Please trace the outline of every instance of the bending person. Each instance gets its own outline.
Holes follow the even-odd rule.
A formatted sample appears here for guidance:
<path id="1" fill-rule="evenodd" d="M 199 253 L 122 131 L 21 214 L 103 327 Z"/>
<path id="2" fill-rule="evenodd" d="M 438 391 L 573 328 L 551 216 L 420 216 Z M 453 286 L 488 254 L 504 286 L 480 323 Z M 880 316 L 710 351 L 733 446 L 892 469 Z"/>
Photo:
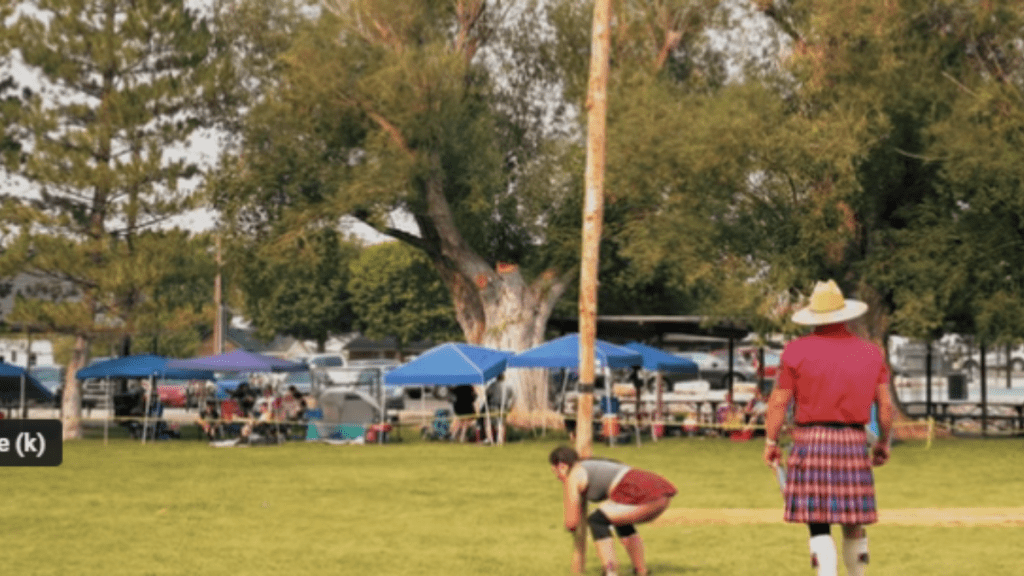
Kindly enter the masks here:
<path id="1" fill-rule="evenodd" d="M 795 313 L 791 319 L 796 323 L 815 327 L 814 332 L 790 342 L 783 351 L 778 381 L 769 399 L 765 425 L 766 441 L 762 459 L 770 466 L 779 466 L 782 455 L 777 442 L 789 403 L 795 403 L 793 447 L 786 463 L 788 469 L 785 487 L 785 521 L 809 525 L 811 562 L 819 576 L 837 576 L 838 551 L 830 532 L 830 524 L 841 524 L 843 536 L 842 559 L 850 576 L 864 576 L 868 560 L 868 544 L 864 526 L 877 521 L 876 498 L 872 467 L 884 464 L 890 456 L 889 443 L 894 411 L 888 388 L 889 372 L 883 353 L 879 347 L 854 335 L 845 324 L 867 311 L 867 304 L 856 300 L 846 300 L 835 282 L 819 282 L 811 296 L 809 306 Z M 878 405 L 880 436 L 868 452 L 866 429 L 874 402 Z"/>
<path id="2" fill-rule="evenodd" d="M 620 462 L 604 459 L 580 459 L 576 451 L 568 446 L 561 446 L 552 451 L 549 458 L 553 471 L 565 487 L 563 500 L 565 527 L 574 532 L 581 522 L 582 499 L 602 503 L 586 519 L 591 530 L 598 556 L 606 576 L 616 576 L 618 567 L 611 530 L 615 531 L 630 557 L 636 574 L 643 576 L 648 574 L 642 539 L 633 525 L 654 520 L 666 510 L 672 498 L 677 492 L 675 486 L 657 474 L 634 468 Z"/>

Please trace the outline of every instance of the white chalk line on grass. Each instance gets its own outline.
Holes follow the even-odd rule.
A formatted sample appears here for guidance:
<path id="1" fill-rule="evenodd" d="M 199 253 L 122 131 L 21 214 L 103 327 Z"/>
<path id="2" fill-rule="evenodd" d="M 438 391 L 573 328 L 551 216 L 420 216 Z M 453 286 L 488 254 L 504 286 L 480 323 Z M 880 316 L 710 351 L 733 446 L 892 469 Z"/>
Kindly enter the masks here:
<path id="1" fill-rule="evenodd" d="M 981 526 L 1014 527 L 1024 526 L 1024 507 L 991 508 L 922 508 L 882 509 L 878 511 L 879 518 L 878 525 L 950 527 Z M 781 508 L 763 509 L 717 509 L 675 508 L 668 510 L 651 524 L 657 526 L 774 524 L 783 522 L 783 512 Z"/>

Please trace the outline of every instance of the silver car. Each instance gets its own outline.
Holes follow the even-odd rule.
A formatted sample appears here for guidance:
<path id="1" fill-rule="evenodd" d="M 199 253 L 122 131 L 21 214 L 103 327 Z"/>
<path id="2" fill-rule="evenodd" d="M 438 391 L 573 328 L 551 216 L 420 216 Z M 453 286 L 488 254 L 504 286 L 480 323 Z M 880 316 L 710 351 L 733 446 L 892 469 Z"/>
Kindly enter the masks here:
<path id="1" fill-rule="evenodd" d="M 731 372 L 727 355 L 724 359 L 721 355 L 701 352 L 679 352 L 675 355 L 694 361 L 698 367 L 698 378 L 708 382 L 712 390 L 723 390 L 729 388 L 730 375 L 733 382 L 757 381 L 757 369 L 745 361 L 738 355 L 734 356 Z"/>

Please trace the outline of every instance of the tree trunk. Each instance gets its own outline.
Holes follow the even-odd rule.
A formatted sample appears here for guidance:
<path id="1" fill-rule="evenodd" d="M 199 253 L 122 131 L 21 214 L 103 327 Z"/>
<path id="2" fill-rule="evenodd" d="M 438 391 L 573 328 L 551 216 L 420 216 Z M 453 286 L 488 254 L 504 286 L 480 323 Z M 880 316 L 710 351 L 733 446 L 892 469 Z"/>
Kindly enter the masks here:
<path id="1" fill-rule="evenodd" d="M 439 171 L 437 176 L 427 181 L 424 190 L 428 206 L 427 214 L 416 218 L 423 238 L 399 236 L 427 252 L 452 295 L 457 320 L 468 342 L 503 350 L 521 352 L 542 342 L 547 322 L 557 301 L 564 293 L 571 275 L 548 270 L 528 284 L 516 264 L 498 262 L 493 267 L 467 244 L 454 222 L 449 203 L 443 192 L 443 179 Z M 509 370 L 505 380 L 516 391 L 514 403 L 517 410 L 532 412 L 547 409 L 545 370 Z M 439 161 L 435 157 L 434 164 L 440 166 Z"/>
<path id="2" fill-rule="evenodd" d="M 77 335 L 71 361 L 66 372 L 62 398 L 63 440 L 82 439 L 81 417 L 82 413 L 82 388 L 81 383 L 76 376 L 77 371 L 84 366 L 88 348 L 88 341 L 83 335 Z"/>
<path id="3" fill-rule="evenodd" d="M 456 303 L 456 309 L 479 305 L 483 311 L 481 324 L 461 324 L 467 336 L 472 333 L 481 335 L 474 343 L 498 349 L 519 352 L 529 349 L 543 342 L 547 323 L 554 305 L 567 288 L 564 281 L 554 282 L 543 277 L 528 287 L 524 283 L 520 273 L 516 271 L 496 275 L 498 285 L 476 292 L 476 302 L 465 301 Z M 507 370 L 505 381 L 514 391 L 514 410 L 530 414 L 541 413 L 548 410 L 547 369 L 516 369 Z"/>

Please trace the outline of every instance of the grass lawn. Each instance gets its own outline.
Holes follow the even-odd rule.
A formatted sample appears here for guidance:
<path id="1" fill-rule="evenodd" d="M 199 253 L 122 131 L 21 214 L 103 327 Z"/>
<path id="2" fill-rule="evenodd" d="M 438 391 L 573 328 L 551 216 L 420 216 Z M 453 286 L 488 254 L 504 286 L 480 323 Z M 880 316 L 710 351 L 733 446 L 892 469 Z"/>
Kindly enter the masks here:
<path id="1" fill-rule="evenodd" d="M 557 440 L 530 440 L 497 447 L 407 441 L 381 446 L 332 446 L 294 442 L 279 446 L 217 449 L 191 439 L 143 444 L 117 438 L 105 446 L 100 439 L 66 443 L 60 468 L 0 468 L 0 516 L 5 520 L 0 555 L 3 574 L 208 575 L 332 574 L 413 575 L 567 575 L 572 541 L 561 525 L 561 491 L 545 460 Z M 1024 439 L 964 440 L 936 441 L 928 451 L 921 442 L 896 445 L 891 463 L 875 472 L 882 508 L 1024 506 Z M 716 439 L 673 439 L 642 446 L 595 446 L 596 453 L 659 472 L 681 488 L 672 508 L 782 508 L 772 473 L 759 462 L 761 442 L 738 443 Z M 652 570 L 659 575 L 810 575 L 805 526 L 779 525 L 642 526 Z M 873 575 L 1016 575 L 1024 573 L 1024 536 L 1019 528 L 977 527 L 902 527 L 881 525 L 870 529 Z M 588 552 L 589 574 L 600 574 L 592 546 Z M 620 562 L 629 564 L 620 548 Z"/>

